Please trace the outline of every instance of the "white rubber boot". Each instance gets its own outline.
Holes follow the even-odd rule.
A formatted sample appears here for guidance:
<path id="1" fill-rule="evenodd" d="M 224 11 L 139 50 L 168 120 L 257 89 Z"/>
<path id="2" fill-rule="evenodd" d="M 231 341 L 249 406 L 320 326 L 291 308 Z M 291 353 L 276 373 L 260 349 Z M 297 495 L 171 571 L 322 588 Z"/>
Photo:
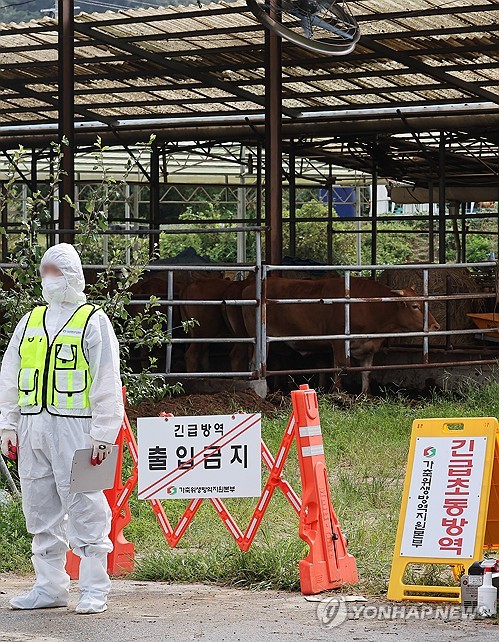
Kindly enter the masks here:
<path id="1" fill-rule="evenodd" d="M 49 553 L 45 555 L 33 555 L 32 560 L 36 575 L 36 582 L 30 592 L 11 599 L 9 603 L 13 609 L 34 609 L 64 607 L 68 606 L 70 580 L 69 576 L 65 570 L 65 565 L 66 559 L 65 555 Z"/>
<path id="2" fill-rule="evenodd" d="M 75 611 L 80 614 L 92 614 L 101 613 L 107 610 L 107 597 L 112 584 L 107 573 L 107 553 L 92 556 L 86 557 L 81 557 L 79 575 L 80 599 Z"/>

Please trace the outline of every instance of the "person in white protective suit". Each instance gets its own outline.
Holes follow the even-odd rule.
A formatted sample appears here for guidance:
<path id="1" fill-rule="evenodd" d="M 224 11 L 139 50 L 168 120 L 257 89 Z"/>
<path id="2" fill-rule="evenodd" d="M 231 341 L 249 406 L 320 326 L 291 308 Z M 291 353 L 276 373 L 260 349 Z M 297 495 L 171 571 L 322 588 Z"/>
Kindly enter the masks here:
<path id="1" fill-rule="evenodd" d="M 73 455 L 77 449 L 92 448 L 92 465 L 100 464 L 110 452 L 118 434 L 124 414 L 119 366 L 119 346 L 109 319 L 100 308 L 86 303 L 84 277 L 80 257 L 72 245 L 62 243 L 49 248 L 43 255 L 40 266 L 43 298 L 49 306 L 37 306 L 18 323 L 3 358 L 0 374 L 0 442 L 3 455 L 15 457 L 17 451 L 23 510 L 28 531 L 33 535 L 32 550 L 36 581 L 30 592 L 12 599 L 9 604 L 15 609 L 32 609 L 68 606 L 70 579 L 65 569 L 66 553 L 69 547 L 81 558 L 79 576 L 80 600 L 75 610 L 79 613 L 98 613 L 106 611 L 110 582 L 107 572 L 107 555 L 113 548 L 110 540 L 111 512 L 103 492 L 70 493 L 70 474 Z"/>

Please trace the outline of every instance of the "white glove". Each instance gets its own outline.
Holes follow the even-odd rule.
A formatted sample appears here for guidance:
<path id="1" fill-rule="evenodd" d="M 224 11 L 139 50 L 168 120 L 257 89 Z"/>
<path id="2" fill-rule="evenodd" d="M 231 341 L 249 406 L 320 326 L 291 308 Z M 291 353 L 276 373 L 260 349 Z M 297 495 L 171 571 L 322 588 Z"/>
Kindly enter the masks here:
<path id="1" fill-rule="evenodd" d="M 11 429 L 4 429 L 0 431 L 0 441 L 1 451 L 3 455 L 11 459 L 17 459 L 17 434 L 15 430 Z"/>
<path id="2" fill-rule="evenodd" d="M 96 465 L 100 465 L 112 451 L 113 444 L 108 442 L 99 441 L 92 438 L 92 447 L 91 464 L 95 466 Z"/>

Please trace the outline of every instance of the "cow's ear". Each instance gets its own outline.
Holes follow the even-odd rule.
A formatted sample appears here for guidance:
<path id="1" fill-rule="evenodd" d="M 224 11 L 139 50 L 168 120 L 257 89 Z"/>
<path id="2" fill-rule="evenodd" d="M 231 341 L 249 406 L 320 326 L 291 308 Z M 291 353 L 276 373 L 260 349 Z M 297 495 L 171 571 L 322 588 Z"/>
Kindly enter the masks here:
<path id="1" fill-rule="evenodd" d="M 401 296 L 401 297 L 405 296 L 405 290 L 401 290 L 393 289 L 392 288 L 391 293 L 397 296 Z"/>

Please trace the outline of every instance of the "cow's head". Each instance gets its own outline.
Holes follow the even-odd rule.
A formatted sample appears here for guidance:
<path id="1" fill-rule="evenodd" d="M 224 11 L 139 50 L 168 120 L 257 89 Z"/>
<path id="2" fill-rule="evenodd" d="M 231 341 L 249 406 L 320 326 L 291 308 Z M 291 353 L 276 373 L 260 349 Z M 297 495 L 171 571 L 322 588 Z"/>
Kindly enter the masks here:
<path id="1" fill-rule="evenodd" d="M 424 306 L 423 302 L 417 301 L 406 301 L 402 300 L 397 302 L 398 310 L 397 319 L 398 323 L 403 330 L 411 332 L 418 332 L 424 330 Z M 392 290 L 392 293 L 403 298 L 419 296 L 412 286 L 401 290 Z M 440 326 L 432 314 L 428 311 L 428 327 L 430 331 L 438 331 Z"/>

